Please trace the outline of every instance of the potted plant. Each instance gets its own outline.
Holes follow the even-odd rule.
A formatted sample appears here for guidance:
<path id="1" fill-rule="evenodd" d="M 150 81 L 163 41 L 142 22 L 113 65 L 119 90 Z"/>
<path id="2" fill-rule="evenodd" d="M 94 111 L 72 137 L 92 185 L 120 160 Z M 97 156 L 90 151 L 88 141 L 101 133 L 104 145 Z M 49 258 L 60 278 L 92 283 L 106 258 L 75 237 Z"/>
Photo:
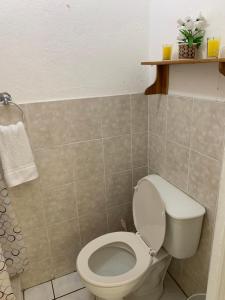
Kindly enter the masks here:
<path id="1" fill-rule="evenodd" d="M 178 37 L 179 49 L 179 58 L 182 59 L 191 59 L 195 58 L 196 54 L 196 50 L 201 46 L 204 38 L 205 33 L 205 29 L 207 25 L 206 19 L 200 14 L 196 19 L 192 19 L 191 17 L 186 17 L 184 20 L 180 19 L 177 21 L 178 25 L 179 33 Z"/>

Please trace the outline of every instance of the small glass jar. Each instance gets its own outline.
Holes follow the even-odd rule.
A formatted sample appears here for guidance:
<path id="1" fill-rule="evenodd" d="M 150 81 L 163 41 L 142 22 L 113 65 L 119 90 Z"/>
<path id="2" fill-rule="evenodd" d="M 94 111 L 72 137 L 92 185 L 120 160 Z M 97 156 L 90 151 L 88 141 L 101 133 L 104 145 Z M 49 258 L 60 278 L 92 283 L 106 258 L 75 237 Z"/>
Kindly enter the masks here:
<path id="1" fill-rule="evenodd" d="M 172 54 L 172 45 L 170 44 L 164 44 L 162 48 L 162 52 L 163 60 L 171 60 Z"/>
<path id="2" fill-rule="evenodd" d="M 207 54 L 208 58 L 217 58 L 219 57 L 220 49 L 220 38 L 216 38 L 212 37 L 214 38 L 208 38 L 207 41 Z"/>

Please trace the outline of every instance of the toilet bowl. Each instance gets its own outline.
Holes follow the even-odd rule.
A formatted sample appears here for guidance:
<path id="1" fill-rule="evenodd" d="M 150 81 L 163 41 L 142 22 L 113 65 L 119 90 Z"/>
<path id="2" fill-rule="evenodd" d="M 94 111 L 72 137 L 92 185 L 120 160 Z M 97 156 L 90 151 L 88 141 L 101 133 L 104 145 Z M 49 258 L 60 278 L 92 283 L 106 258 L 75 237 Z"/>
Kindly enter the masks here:
<path id="1" fill-rule="evenodd" d="M 133 233 L 125 232 L 117 232 L 106 234 L 92 241 L 80 251 L 77 261 L 77 269 L 81 278 L 89 290 L 99 298 L 108 299 L 121 299 L 131 292 L 141 280 L 147 271 L 152 262 L 152 258 L 149 254 L 149 248 L 144 246 L 138 236 Z"/>
<path id="2" fill-rule="evenodd" d="M 143 300 L 147 299 L 156 300 L 160 299 L 163 292 L 163 284 L 164 278 L 172 257 L 181 258 L 186 258 L 192 256 L 196 252 L 198 245 L 200 236 L 203 217 L 205 213 L 205 209 L 191 198 L 173 186 L 157 175 L 150 175 L 140 180 L 135 190 L 133 201 L 133 212 L 134 222 L 138 233 L 124 232 L 119 232 L 109 233 L 99 237 L 88 243 L 80 252 L 77 259 L 77 270 L 86 287 L 97 297 L 103 299 L 116 300 L 126 298 L 129 300 L 134 300 L 138 299 Z M 195 230 L 193 233 L 193 226 Z"/>

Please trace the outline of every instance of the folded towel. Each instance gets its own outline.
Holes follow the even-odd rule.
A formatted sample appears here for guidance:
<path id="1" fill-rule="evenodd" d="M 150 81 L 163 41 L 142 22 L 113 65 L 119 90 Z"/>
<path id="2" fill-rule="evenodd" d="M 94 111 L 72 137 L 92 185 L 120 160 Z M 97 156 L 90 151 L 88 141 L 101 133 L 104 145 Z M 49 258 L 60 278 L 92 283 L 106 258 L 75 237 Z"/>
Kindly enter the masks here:
<path id="1" fill-rule="evenodd" d="M 25 182 L 33 180 L 37 178 L 38 174 L 36 166 L 34 162 L 33 156 L 29 141 L 26 132 L 24 125 L 21 121 L 16 124 L 5 126 L 0 126 L 0 158 L 2 163 L 2 167 L 6 184 L 10 187 L 16 186 Z"/>

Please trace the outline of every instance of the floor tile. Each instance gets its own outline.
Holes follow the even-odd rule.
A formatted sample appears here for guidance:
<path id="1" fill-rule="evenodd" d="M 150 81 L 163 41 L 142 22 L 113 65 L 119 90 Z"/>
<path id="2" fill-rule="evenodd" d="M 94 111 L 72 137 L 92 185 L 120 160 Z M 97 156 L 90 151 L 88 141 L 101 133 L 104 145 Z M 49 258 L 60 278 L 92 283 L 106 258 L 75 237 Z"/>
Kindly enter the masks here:
<path id="1" fill-rule="evenodd" d="M 83 284 L 81 281 L 79 276 L 77 272 L 75 272 L 53 280 L 53 286 L 55 294 L 55 297 L 59 297 L 64 295 L 75 291 L 85 286 Z"/>
<path id="2" fill-rule="evenodd" d="M 168 275 L 166 275 L 164 283 L 165 290 L 163 295 L 160 300 L 184 300 L 188 299 L 186 297 L 176 284 L 174 280 Z"/>
<path id="3" fill-rule="evenodd" d="M 54 297 L 51 282 L 47 282 L 37 286 L 30 288 L 26 290 L 25 289 L 24 296 L 25 300 L 50 300 L 54 299 Z"/>
<path id="4" fill-rule="evenodd" d="M 80 290 L 71 294 L 67 295 L 58 299 L 62 300 L 95 300 L 95 297 L 86 290 L 88 289 L 83 289 L 81 290 Z"/>
<path id="5" fill-rule="evenodd" d="M 72 273 L 60 278 L 53 280 L 53 284 L 56 299 L 58 296 L 60 300 L 95 300 L 95 297 L 86 289 L 81 281 L 77 272 Z M 25 300 L 53 300 L 54 298 L 51 282 L 46 283 L 42 284 L 29 289 L 25 290 L 24 294 L 25 296 Z M 186 300 L 186 297 L 176 284 L 172 278 L 167 274 L 164 282 L 165 288 L 164 293 L 160 300 Z"/>

